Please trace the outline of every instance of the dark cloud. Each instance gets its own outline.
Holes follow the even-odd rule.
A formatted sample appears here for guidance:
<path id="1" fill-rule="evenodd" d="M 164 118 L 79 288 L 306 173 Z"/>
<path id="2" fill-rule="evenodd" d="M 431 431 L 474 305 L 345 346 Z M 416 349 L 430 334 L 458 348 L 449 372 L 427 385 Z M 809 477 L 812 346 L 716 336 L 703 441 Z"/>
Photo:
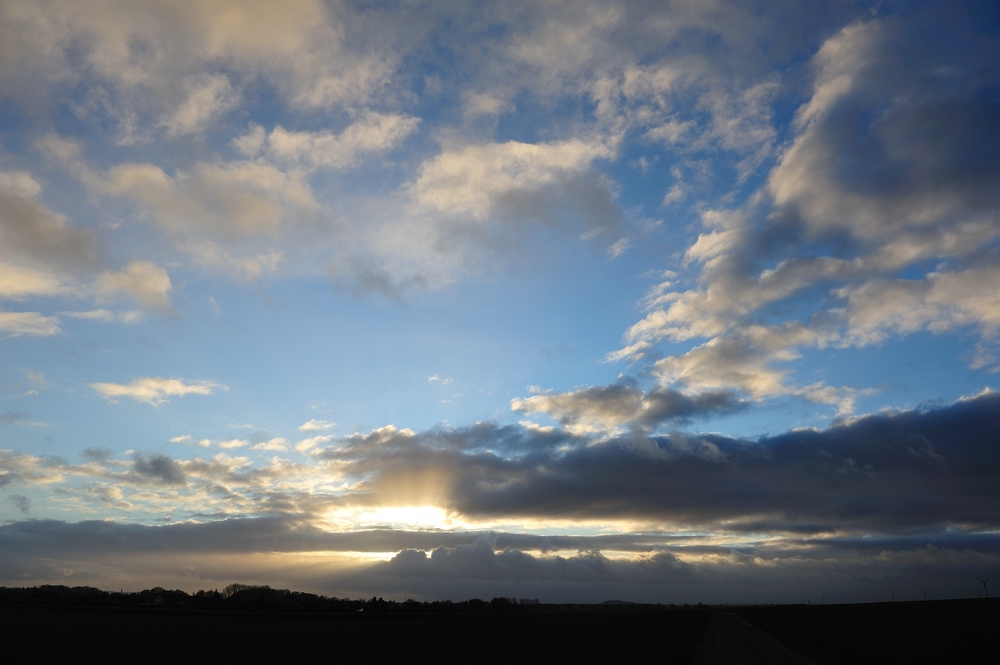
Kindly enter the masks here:
<path id="1" fill-rule="evenodd" d="M 12 494 L 7 497 L 7 501 L 11 503 L 19 510 L 23 513 L 29 513 L 31 501 L 27 496 L 16 494 Z"/>
<path id="2" fill-rule="evenodd" d="M 67 226 L 62 219 L 38 203 L 33 196 L 32 188 L 38 186 L 32 181 L 27 181 L 21 192 L 13 188 L 4 188 L 0 180 L 0 236 L 6 251 L 28 261 L 58 270 L 76 269 L 97 266 L 97 259 L 94 238 L 89 231 Z"/>
<path id="3" fill-rule="evenodd" d="M 135 473 L 142 477 L 164 485 L 182 485 L 186 483 L 186 477 L 179 464 L 168 456 L 161 453 L 155 453 L 148 458 L 137 453 L 134 458 L 133 469 Z"/>
<path id="4" fill-rule="evenodd" d="M 828 601 L 903 598 L 927 589 L 937 598 L 974 595 L 969 571 L 990 571 L 1000 565 L 1000 538 L 995 534 L 960 534 L 942 531 L 924 536 L 800 539 L 740 543 L 669 534 L 627 534 L 593 537 L 439 531 L 396 531 L 387 529 L 342 533 L 325 533 L 298 516 L 273 517 L 153 526 L 100 521 L 69 523 L 53 520 L 26 520 L 0 525 L 0 579 L 6 585 L 70 580 L 107 586 L 117 575 L 141 585 L 155 586 L 169 580 L 173 586 L 190 590 L 218 587 L 233 581 L 264 581 L 343 596 L 429 594 L 432 599 L 506 596 L 539 597 L 551 603 L 569 599 L 593 602 L 613 598 L 659 602 L 804 601 L 807 595 L 825 594 Z M 330 552 L 397 551 L 391 560 L 343 569 L 332 563 L 316 567 L 316 553 L 300 560 L 290 554 Z M 570 553 L 554 554 L 545 545 Z"/>
<path id="5" fill-rule="evenodd" d="M 0 424 L 4 424 L 13 425 L 22 423 L 26 421 L 30 418 L 30 415 L 21 411 L 8 411 L 4 413 L 0 413 Z"/>
<path id="6" fill-rule="evenodd" d="M 635 426 L 651 429 L 665 423 L 684 424 L 695 418 L 732 413 L 746 408 L 748 403 L 729 391 L 709 391 L 691 394 L 660 387 L 647 392 L 643 391 L 632 377 L 622 377 L 614 384 L 607 386 L 593 386 L 566 393 L 546 393 L 512 401 L 512 409 L 526 413 L 542 413 L 550 416 L 564 425 L 595 425 L 600 427 Z"/>
<path id="7" fill-rule="evenodd" d="M 83 450 L 82 453 L 83 457 L 91 461 L 100 462 L 104 462 L 108 460 L 112 454 L 112 450 L 104 447 L 90 447 Z"/>
<path id="8" fill-rule="evenodd" d="M 990 392 L 943 408 L 877 414 L 825 430 L 795 431 L 751 442 L 714 435 L 681 435 L 652 437 L 636 432 L 599 442 L 516 427 L 482 424 L 468 430 L 430 431 L 422 434 L 391 432 L 350 438 L 316 453 L 319 457 L 338 460 L 346 472 L 361 478 L 354 501 L 407 502 L 431 492 L 450 509 L 474 518 L 638 519 L 690 527 L 798 533 L 855 531 L 897 533 L 952 527 L 964 530 L 995 527 L 1000 521 L 1000 454 L 994 443 L 1000 436 L 1000 394 Z"/>

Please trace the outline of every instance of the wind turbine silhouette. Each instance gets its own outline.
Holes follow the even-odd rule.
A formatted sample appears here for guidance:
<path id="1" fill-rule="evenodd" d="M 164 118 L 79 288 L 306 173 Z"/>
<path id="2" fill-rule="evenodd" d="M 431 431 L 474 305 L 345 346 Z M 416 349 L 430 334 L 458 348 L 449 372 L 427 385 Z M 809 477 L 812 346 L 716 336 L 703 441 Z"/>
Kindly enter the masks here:
<path id="1" fill-rule="evenodd" d="M 991 577 L 984 579 L 976 577 L 976 579 L 980 581 L 983 584 L 984 588 L 985 596 L 987 599 L 989 598 L 988 593 L 987 582 L 991 580 Z"/>

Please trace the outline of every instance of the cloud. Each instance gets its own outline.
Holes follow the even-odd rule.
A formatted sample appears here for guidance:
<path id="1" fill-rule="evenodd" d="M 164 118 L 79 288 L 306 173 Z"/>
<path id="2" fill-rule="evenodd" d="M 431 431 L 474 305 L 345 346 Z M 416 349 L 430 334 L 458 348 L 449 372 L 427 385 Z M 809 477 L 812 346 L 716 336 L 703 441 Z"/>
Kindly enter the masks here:
<path id="1" fill-rule="evenodd" d="M 464 94 L 463 109 L 463 116 L 467 119 L 479 116 L 489 116 L 496 117 L 500 115 L 514 111 L 515 107 L 510 101 L 501 99 L 493 94 L 487 93 L 474 93 L 468 92 Z"/>
<path id="2" fill-rule="evenodd" d="M 25 514 L 29 512 L 31 503 L 30 498 L 26 496 L 18 494 L 12 494 L 7 497 L 7 501 L 14 505 L 18 510 Z"/>
<path id="3" fill-rule="evenodd" d="M 1000 328 L 1000 264 L 959 271 L 933 272 L 918 280 L 888 279 L 868 281 L 860 286 L 844 288 L 837 294 L 848 301 L 847 341 L 858 346 L 881 342 L 891 333 L 905 334 L 925 329 L 942 333 L 962 326 L 977 325 L 985 337 L 993 337 Z"/>
<path id="4" fill-rule="evenodd" d="M 323 420 L 311 419 L 298 427 L 298 430 L 303 432 L 314 431 L 325 431 L 335 427 L 336 424 L 328 421 Z"/>
<path id="5" fill-rule="evenodd" d="M 392 429 L 346 438 L 313 454 L 319 459 L 336 460 L 340 474 L 363 479 L 356 489 L 373 500 L 419 504 L 429 499 L 470 519 L 642 520 L 682 528 L 813 532 L 866 531 L 903 533 L 910 529 L 986 528 L 1000 518 L 991 507 L 986 471 L 1000 464 L 989 443 L 998 433 L 993 413 L 1000 403 L 997 393 L 988 392 L 945 408 L 873 415 L 821 431 L 794 431 L 752 442 L 715 435 L 670 435 L 654 437 L 635 432 L 598 441 L 523 428 L 489 425 L 405 435 Z"/>
<path id="6" fill-rule="evenodd" d="M 931 586 L 943 597 L 966 597 L 976 591 L 967 571 L 995 566 L 1000 548 L 995 535 L 983 534 L 972 536 L 940 534 L 928 538 L 833 538 L 784 542 L 773 548 L 762 542 L 737 546 L 679 542 L 636 534 L 606 538 L 548 539 L 570 551 L 562 555 L 537 550 L 544 537 L 504 533 L 454 533 L 381 530 L 347 533 L 328 533 L 302 526 L 286 516 L 153 526 L 94 520 L 71 523 L 46 519 L 27 519 L 0 525 L 0 545 L 7 555 L 0 566 L 0 579 L 11 585 L 65 582 L 68 569 L 79 584 L 94 584 L 98 580 L 133 580 L 135 585 L 150 587 L 166 581 L 170 587 L 193 591 L 217 586 L 222 579 L 267 580 L 279 585 L 345 597 L 424 595 L 455 600 L 511 595 L 539 598 L 544 602 L 594 602 L 614 598 L 651 602 L 753 602 L 766 587 L 768 601 L 795 602 L 823 593 L 828 602 L 854 602 L 866 597 L 905 598 L 898 586 Z M 337 558 L 336 552 L 396 552 L 388 561 L 362 562 Z M 324 556 L 323 565 L 316 567 L 317 556 Z"/>
<path id="7" fill-rule="evenodd" d="M 49 272 L 41 270 L 0 262 L 0 298 L 7 300 L 20 300 L 31 297 L 59 295 L 67 291 L 67 286 L 61 278 Z"/>
<path id="8" fill-rule="evenodd" d="M 18 101 L 31 96 L 17 88 L 33 76 L 39 96 L 69 80 L 82 79 L 88 87 L 99 90 L 122 124 L 149 121 L 164 124 L 172 135 L 197 130 L 210 117 L 231 106 L 234 94 L 228 79 L 245 84 L 266 81 L 285 104 L 305 109 L 353 107 L 365 102 L 386 83 L 392 67 L 392 52 L 382 48 L 352 49 L 347 34 L 363 25 L 364 15 L 342 6 L 335 12 L 316 0 L 295 0 L 278 11 L 264 2 L 203 4 L 182 3 L 168 13 L 157 7 L 135 6 L 115 0 L 92 3 L 85 12 L 74 2 L 54 2 L 43 12 L 29 3 L 16 2 L 2 17 L 2 28 L 9 45 L 0 58 L 0 90 Z M 147 49 L 129 48 L 142 43 Z"/>
<path id="9" fill-rule="evenodd" d="M 105 323 L 120 322 L 118 323 L 132 324 L 137 323 L 143 320 L 144 314 L 140 311 L 133 310 L 119 311 L 114 311 L 102 308 L 98 309 L 85 311 L 72 311 L 62 312 L 61 314 L 68 317 Z"/>
<path id="10" fill-rule="evenodd" d="M 328 442 L 333 439 L 333 435 L 319 435 L 311 437 L 302 440 L 297 443 L 294 448 L 296 452 L 306 452 L 311 450 L 323 443 Z"/>
<path id="11" fill-rule="evenodd" d="M 83 450 L 82 455 L 89 460 L 102 463 L 107 461 L 111 456 L 113 451 L 110 448 L 96 447 L 88 448 Z"/>
<path id="12" fill-rule="evenodd" d="M 0 312 L 0 333 L 6 333 L 6 337 L 16 337 L 25 335 L 34 336 L 52 336 L 62 332 L 57 318 L 52 316 L 46 316 L 36 312 Z"/>
<path id="13" fill-rule="evenodd" d="M 22 484 L 31 485 L 49 484 L 60 482 L 65 478 L 59 466 L 54 460 L 47 460 L 37 456 L 10 450 L 0 449 L 0 487 L 15 486 Z"/>
<path id="14" fill-rule="evenodd" d="M 370 113 L 348 126 L 339 135 L 328 132 L 303 132 L 289 131 L 276 126 L 266 138 L 266 152 L 275 162 L 315 169 L 320 168 L 342 169 L 354 166 L 361 157 L 386 151 L 394 147 L 415 130 L 420 122 L 418 118 L 394 114 Z M 250 134 L 237 140 L 241 149 L 252 156 L 265 145 L 263 138 L 259 138 L 255 127 Z"/>
<path id="15" fill-rule="evenodd" d="M 253 450 L 269 451 L 280 452 L 286 452 L 288 449 L 287 440 L 281 437 L 274 437 L 264 441 L 262 441 L 250 447 Z"/>
<path id="16" fill-rule="evenodd" d="M 598 431 L 618 428 L 624 426 L 638 426 L 650 430 L 669 422 L 684 423 L 693 418 L 730 413 L 745 408 L 746 404 L 729 392 L 721 391 L 687 394 L 664 388 L 656 388 L 647 393 L 630 377 L 621 377 L 618 382 L 609 386 L 584 388 L 566 393 L 544 393 L 525 398 L 516 398 L 511 401 L 511 410 L 527 413 L 547 414 L 573 431 L 585 432 L 594 428 Z"/>
<path id="17" fill-rule="evenodd" d="M 222 75 L 203 74 L 187 82 L 188 97 L 163 123 L 169 136 L 177 136 L 201 131 L 211 118 L 234 107 L 239 100 L 228 78 Z"/>
<path id="18" fill-rule="evenodd" d="M 184 485 L 186 481 L 185 474 L 181 467 L 176 461 L 161 453 L 155 453 L 147 458 L 137 453 L 134 458 L 132 469 L 138 476 L 162 485 Z"/>
<path id="19" fill-rule="evenodd" d="M 178 172 L 172 177 L 154 164 L 124 164 L 113 167 L 107 176 L 92 176 L 90 186 L 102 194 L 130 199 L 172 236 L 181 248 L 207 267 L 250 278 L 275 269 L 282 256 L 281 251 L 273 247 L 259 247 L 259 241 L 277 238 L 282 231 L 314 219 L 320 208 L 302 174 L 285 172 L 268 163 L 252 161 L 236 161 L 222 164 L 197 164 L 191 172 Z M 142 295 L 155 296 L 157 291 L 139 291 Z"/>
<path id="20" fill-rule="evenodd" d="M 240 439 L 230 439 L 232 440 L 222 441 L 218 443 L 219 447 L 225 449 L 232 449 L 244 447 L 249 445 L 249 441 Z"/>
<path id="21" fill-rule="evenodd" d="M 98 278 L 96 287 L 101 297 L 111 297 L 122 292 L 145 306 L 163 311 L 169 311 L 171 307 L 169 294 L 173 288 L 168 273 L 161 267 L 146 261 L 133 261 L 120 272 L 104 272 Z"/>
<path id="22" fill-rule="evenodd" d="M 361 584 L 408 580 L 490 580 L 633 584 L 724 584 L 729 575 L 774 576 L 775 584 L 793 584 L 803 566 L 822 576 L 837 570 L 881 570 L 879 561 L 924 560 L 943 570 L 956 570 L 976 556 L 997 556 L 1000 546 L 988 532 L 998 520 L 991 480 L 1000 470 L 996 452 L 998 393 L 988 391 L 943 407 L 874 414 L 822 430 L 797 430 L 752 441 L 711 434 L 648 435 L 636 430 L 615 436 L 574 435 L 561 430 L 486 423 L 464 428 L 435 428 L 421 433 L 389 427 L 316 443 L 305 466 L 275 457 L 264 464 L 224 454 L 178 461 L 160 453 L 136 454 L 130 462 L 111 459 L 109 451 L 95 451 L 84 465 L 6 451 L 0 454 L 0 486 L 49 484 L 60 501 L 111 505 L 150 520 L 166 513 L 190 521 L 168 527 L 90 522 L 75 525 L 42 520 L 0 526 L 4 551 L 19 557 L 46 547 L 52 556 L 104 557 L 108 551 L 128 552 L 137 567 L 140 553 L 331 552 L 398 552 L 391 561 L 355 572 Z M 362 514 L 372 523 L 388 523 L 379 510 L 433 505 L 451 520 L 449 528 L 411 532 L 388 529 L 339 532 L 330 525 L 357 524 Z M 557 533 L 577 530 L 579 523 L 614 526 L 615 534 L 584 536 Z M 485 532 L 481 525 L 501 524 L 544 527 L 545 532 Z M 234 515 L 271 515 L 268 519 L 218 520 Z"/>
<path id="23" fill-rule="evenodd" d="M 4 413 L 0 413 L 0 424 L 16 425 L 27 421 L 31 418 L 29 414 L 19 411 L 8 411 Z"/>
<path id="24" fill-rule="evenodd" d="M 421 165 L 417 180 L 410 186 L 410 194 L 418 208 L 440 214 L 472 220 L 482 220 L 494 214 L 531 214 L 533 210 L 541 211 L 550 206 L 551 188 L 570 187 L 573 180 L 586 176 L 595 160 L 613 156 L 612 149 L 601 143 L 572 139 L 560 142 L 531 144 L 514 141 L 466 146 L 462 148 L 446 151 Z M 586 218 L 591 217 L 597 226 L 603 225 L 595 216 L 581 209 L 578 213 Z M 608 202 L 604 210 L 614 206 Z"/>
<path id="25" fill-rule="evenodd" d="M 158 406 L 169 401 L 169 397 L 182 397 L 189 394 L 204 395 L 209 395 L 218 390 L 229 390 L 226 386 L 210 381 L 197 381 L 188 383 L 181 379 L 167 379 L 159 377 L 144 377 L 133 380 L 130 384 L 101 383 L 94 383 L 89 386 L 109 400 L 114 400 L 120 397 L 128 397 L 139 402 L 144 402 L 154 406 Z"/>
<path id="26" fill-rule="evenodd" d="M 735 208 L 702 208 L 703 231 L 685 252 L 683 266 L 698 271 L 665 280 L 651 289 L 643 304 L 649 312 L 625 332 L 623 349 L 608 355 L 613 360 L 661 356 L 654 347 L 658 342 L 699 340 L 693 349 L 656 359 L 652 370 L 664 387 L 681 386 L 689 390 L 737 390 L 759 401 L 787 394 L 836 405 L 840 414 L 849 413 L 859 389 L 822 385 L 802 386 L 795 379 L 801 349 L 868 345 L 917 331 L 947 332 L 973 328 L 987 341 L 996 335 L 999 307 L 994 296 L 998 262 L 992 248 L 1000 234 L 995 223 L 1000 165 L 989 128 L 1000 111 L 996 101 L 996 68 L 977 69 L 980 57 L 960 45 L 971 39 L 992 53 L 997 45 L 970 25 L 949 22 L 943 31 L 940 7 L 928 6 L 918 11 L 855 21 L 825 40 L 811 63 L 814 75 L 812 93 L 796 112 L 791 143 L 779 154 L 763 188 Z M 769 90 L 763 82 L 741 117 L 766 119 Z M 719 135 L 723 143 L 747 132 L 737 121 Z M 755 144 L 772 141 L 763 130 Z M 928 47 L 925 36 L 932 35 L 937 47 Z"/>
<path id="27" fill-rule="evenodd" d="M 6 271 L 19 270 L 21 280 L 29 280 L 45 292 L 55 290 L 54 277 L 39 271 L 62 273 L 75 271 L 96 265 L 95 239 L 89 231 L 70 226 L 65 217 L 49 210 L 37 200 L 43 188 L 29 173 L 17 172 L 0 172 L 0 237 L 3 241 L 2 257 L 35 264 L 35 270 L 5 266 Z M 8 271 L 8 280 L 13 279 Z"/>

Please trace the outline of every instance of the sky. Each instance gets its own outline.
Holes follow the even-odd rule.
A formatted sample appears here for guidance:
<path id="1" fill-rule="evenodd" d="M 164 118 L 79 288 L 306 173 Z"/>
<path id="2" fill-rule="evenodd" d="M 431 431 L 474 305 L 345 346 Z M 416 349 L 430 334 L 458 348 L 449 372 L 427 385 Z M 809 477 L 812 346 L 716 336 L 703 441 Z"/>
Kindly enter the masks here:
<path id="1" fill-rule="evenodd" d="M 241 582 L 349 597 L 448 599 L 530 597 L 547 602 L 847 602 L 976 596 L 982 579 L 1000 573 L 1000 13 L 994 2 L 450 1 L 1 0 L 0 5 L 0 551 L 0 586 L 55 584 L 196 590 Z"/>

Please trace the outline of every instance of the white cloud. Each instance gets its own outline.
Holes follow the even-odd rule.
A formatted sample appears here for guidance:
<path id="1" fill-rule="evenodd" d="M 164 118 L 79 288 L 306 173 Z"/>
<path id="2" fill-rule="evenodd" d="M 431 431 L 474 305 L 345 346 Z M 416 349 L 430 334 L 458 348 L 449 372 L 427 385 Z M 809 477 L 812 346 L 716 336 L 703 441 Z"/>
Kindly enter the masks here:
<path id="1" fill-rule="evenodd" d="M 59 334 L 61 331 L 57 317 L 45 316 L 36 312 L 0 312 L 0 333 L 5 333 L 9 337 L 16 337 L 24 335 L 35 336 L 49 336 Z"/>
<path id="2" fill-rule="evenodd" d="M 69 225 L 66 217 L 49 209 L 38 200 L 42 190 L 41 185 L 28 173 L 22 171 L 0 172 L 0 262 L 3 266 L 0 282 L 17 297 L 32 295 L 49 295 L 59 290 L 58 279 L 52 274 L 70 274 L 94 266 L 96 262 L 94 237 L 90 232 Z"/>
<path id="3" fill-rule="evenodd" d="M 98 278 L 96 285 L 99 294 L 103 297 L 110 297 L 123 292 L 139 303 L 160 310 L 167 310 L 171 309 L 170 296 L 172 285 L 168 273 L 161 267 L 146 261 L 134 261 L 118 272 L 104 272 Z"/>
<path id="4" fill-rule="evenodd" d="M 68 290 L 63 280 L 50 272 L 12 264 L 0 261 L 0 299 L 13 300 L 20 300 L 31 297 L 60 295 Z"/>
<path id="5" fill-rule="evenodd" d="M 201 131 L 212 117 L 232 108 L 238 103 L 239 99 L 227 77 L 218 75 L 200 75 L 187 83 L 188 97 L 163 123 L 169 136 L 177 136 Z"/>
<path id="6" fill-rule="evenodd" d="M 298 430 L 303 432 L 312 431 L 325 431 L 335 427 L 335 423 L 323 420 L 311 419 L 298 427 Z"/>
<path id="7" fill-rule="evenodd" d="M 252 450 L 284 452 L 288 451 L 288 441 L 281 437 L 275 437 L 265 441 L 261 442 L 251 446 Z"/>
<path id="8" fill-rule="evenodd" d="M 184 435 L 180 435 L 170 438 L 169 442 L 173 444 L 186 443 L 191 441 L 192 437 L 186 434 Z"/>
<path id="9" fill-rule="evenodd" d="M 296 452 L 306 452 L 323 443 L 328 442 L 334 438 L 333 435 L 318 435 L 299 441 L 294 448 Z"/>
<path id="10" fill-rule="evenodd" d="M 510 197 L 523 193 L 537 192 L 562 183 L 589 170 L 596 159 L 613 157 L 613 150 L 602 142 L 571 139 L 565 141 L 533 144 L 515 141 L 472 145 L 444 152 L 423 164 L 416 180 L 410 187 L 410 193 L 419 209 L 476 220 L 483 220 L 507 204 Z"/>
<path id="11" fill-rule="evenodd" d="M 0 55 L 0 86 L 16 99 L 31 96 L 19 87 L 32 80 L 38 93 L 65 80 L 80 79 L 104 93 L 120 124 L 142 122 L 150 116 L 167 125 L 173 134 L 191 130 L 228 103 L 233 93 L 221 82 L 222 75 L 204 73 L 224 66 L 237 81 L 252 83 L 261 78 L 269 83 L 286 104 L 312 109 L 350 107 L 366 102 L 387 83 L 393 64 L 393 54 L 386 48 L 351 49 L 347 33 L 367 17 L 341 5 L 335 13 L 320 0 L 290 0 L 279 7 L 265 1 L 181 2 L 169 8 L 114 0 L 96 0 L 84 6 L 70 0 L 54 0 L 40 10 L 34 3 L 12 0 L 0 17 L 7 47 Z M 163 111 L 170 111 L 162 122 Z"/>
<path id="12" fill-rule="evenodd" d="M 218 447 L 225 449 L 232 449 L 244 447 L 249 445 L 249 441 L 241 439 L 230 439 L 232 440 L 222 441 L 218 443 Z"/>
<path id="13" fill-rule="evenodd" d="M 885 340 L 890 333 L 906 334 L 926 329 L 936 332 L 944 332 L 965 325 L 978 325 L 984 335 L 993 337 L 1000 328 L 1000 266 L 991 265 L 962 271 L 931 273 L 921 280 L 888 279 L 868 281 L 860 286 L 840 289 L 838 295 L 848 300 L 848 318 L 845 342 L 861 346 Z"/>
<path id="14" fill-rule="evenodd" d="M 229 390 L 226 386 L 210 381 L 201 381 L 187 382 L 181 379 L 153 377 L 143 377 L 134 380 L 128 384 L 104 383 L 91 383 L 90 387 L 109 400 L 114 400 L 121 397 L 127 397 L 139 402 L 144 402 L 154 406 L 158 406 L 169 401 L 169 397 L 182 397 L 189 394 L 200 395 L 211 395 L 217 390 Z"/>
<path id="15" fill-rule="evenodd" d="M 355 165 L 358 160 L 367 155 L 386 151 L 394 147 L 415 130 L 420 121 L 416 117 L 369 112 L 364 117 L 350 125 L 339 134 L 328 132 L 303 132 L 289 131 L 279 126 L 274 129 L 267 138 L 267 154 L 277 162 L 314 168 L 344 169 Z M 258 137 L 256 127 L 252 132 L 239 140 L 241 149 L 250 150 L 257 145 Z"/>

